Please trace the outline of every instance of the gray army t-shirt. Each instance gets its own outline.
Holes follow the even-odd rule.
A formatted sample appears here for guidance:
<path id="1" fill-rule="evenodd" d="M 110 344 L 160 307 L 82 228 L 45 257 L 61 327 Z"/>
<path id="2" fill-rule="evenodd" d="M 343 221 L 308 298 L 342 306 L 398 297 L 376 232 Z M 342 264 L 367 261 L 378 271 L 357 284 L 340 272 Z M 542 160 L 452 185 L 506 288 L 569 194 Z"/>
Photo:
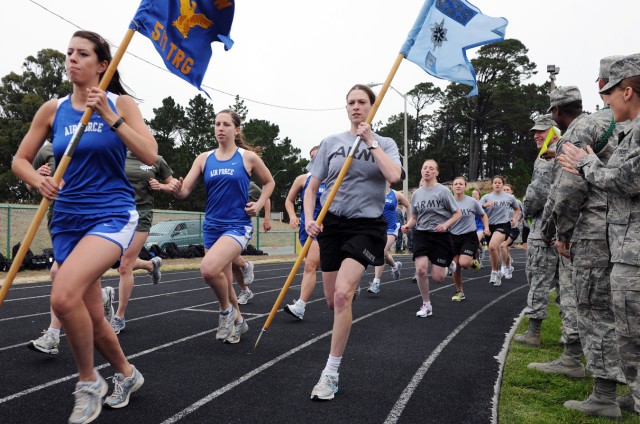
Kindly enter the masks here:
<path id="1" fill-rule="evenodd" d="M 436 227 L 451 218 L 452 214 L 459 208 L 450 190 L 441 184 L 437 183 L 434 187 L 422 187 L 415 191 L 411 198 L 411 211 L 417 222 L 416 230 L 427 231 L 435 231 Z"/>
<path id="2" fill-rule="evenodd" d="M 386 179 L 375 162 L 372 151 L 368 150 L 366 145 L 362 140 L 353 156 L 353 160 L 335 197 L 329 208 L 329 212 L 339 216 L 350 218 L 376 218 L 381 216 L 385 204 L 386 190 Z M 326 186 L 320 202 L 324 204 L 329 194 L 355 140 L 355 136 L 349 132 L 344 132 L 327 137 L 323 140 L 310 168 L 311 175 L 321 181 L 325 181 Z M 374 134 L 375 139 L 379 141 L 379 146 L 396 164 L 400 165 L 400 161 L 397 146 L 394 140 Z"/>
<path id="3" fill-rule="evenodd" d="M 466 234 L 472 232 L 476 232 L 476 216 L 480 216 L 485 215 L 484 210 L 479 202 L 473 198 L 465 195 L 462 200 L 455 199 L 461 211 L 462 216 L 451 228 L 451 233 L 457 235 Z"/>

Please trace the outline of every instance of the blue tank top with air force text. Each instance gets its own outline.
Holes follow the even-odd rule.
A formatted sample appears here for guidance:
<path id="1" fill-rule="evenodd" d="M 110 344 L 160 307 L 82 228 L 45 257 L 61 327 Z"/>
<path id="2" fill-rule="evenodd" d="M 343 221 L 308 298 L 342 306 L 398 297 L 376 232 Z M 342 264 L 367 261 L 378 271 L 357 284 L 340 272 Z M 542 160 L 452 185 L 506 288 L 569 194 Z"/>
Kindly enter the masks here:
<path id="1" fill-rule="evenodd" d="M 204 182 L 206 193 L 206 199 L 205 220 L 202 227 L 206 229 L 219 230 L 226 227 L 242 225 L 252 227 L 250 216 L 244 210 L 249 198 L 248 188 L 250 180 L 250 176 L 245 168 L 243 160 L 244 149 L 238 148 L 229 160 L 218 160 L 215 155 L 215 149 L 209 152 L 204 167 Z"/>
<path id="2" fill-rule="evenodd" d="M 389 228 L 395 228 L 397 221 L 396 209 L 397 207 L 397 199 L 396 194 L 394 190 L 390 190 L 390 192 L 386 195 L 385 200 L 385 205 L 383 210 L 383 214 Z"/>
<path id="3" fill-rule="evenodd" d="M 109 212 L 120 212 L 135 210 L 134 193 L 127 179 L 124 169 L 127 149 L 125 144 L 103 119 L 94 112 L 87 125 L 63 177 L 64 185 L 60 191 L 54 207 L 56 211 L 78 214 L 97 214 Z M 59 99 L 52 127 L 53 149 L 56 163 L 60 163 L 68 145 L 77 129 L 84 111 L 74 110 L 68 95 Z M 110 107 L 115 111 L 115 104 L 118 96 L 108 91 L 107 96 Z"/>

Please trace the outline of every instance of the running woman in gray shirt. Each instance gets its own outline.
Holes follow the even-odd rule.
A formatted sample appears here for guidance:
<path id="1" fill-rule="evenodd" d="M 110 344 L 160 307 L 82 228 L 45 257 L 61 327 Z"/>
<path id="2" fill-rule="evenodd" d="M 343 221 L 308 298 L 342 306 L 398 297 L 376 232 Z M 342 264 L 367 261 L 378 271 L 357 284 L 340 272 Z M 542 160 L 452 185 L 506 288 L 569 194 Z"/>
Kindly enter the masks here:
<path id="1" fill-rule="evenodd" d="M 328 137 L 323 140 L 310 168 L 311 177 L 305 193 L 303 207 L 308 237 L 318 237 L 324 292 L 329 308 L 334 310 L 334 315 L 330 354 L 319 381 L 312 390 L 311 400 L 332 400 L 338 389 L 338 370 L 349 336 L 352 324 L 352 301 L 362 275 L 368 265 L 383 265 L 387 223 L 383 216 L 387 181 L 393 184 L 400 182 L 403 174 L 396 143 L 391 139 L 374 134 L 366 119 L 375 100 L 374 92 L 367 85 L 354 85 L 347 94 L 346 112 L 350 121 L 350 130 Z M 324 205 L 357 136 L 361 138 L 353 157 L 351 165 L 342 182 L 322 224 L 318 225 L 313 215 L 318 190 L 321 182 L 325 181 L 326 187 L 321 200 Z"/>
<path id="2" fill-rule="evenodd" d="M 491 233 L 489 237 L 489 244 L 491 271 L 490 283 L 495 286 L 500 286 L 502 275 L 500 271 L 501 261 L 499 248 L 501 243 L 505 241 L 513 227 L 517 225 L 520 210 L 516 199 L 511 195 L 502 191 L 505 183 L 503 176 L 494 176 L 492 180 L 493 191 L 484 195 L 480 200 L 480 202 L 488 216 L 489 220 L 489 228 Z"/>
<path id="3" fill-rule="evenodd" d="M 451 271 L 455 273 L 454 255 L 451 234 L 449 230 L 462 216 L 450 190 L 437 182 L 439 167 L 435 160 L 428 159 L 423 163 L 421 171 L 422 178 L 420 188 L 414 192 L 410 202 L 412 215 L 407 224 L 402 227 L 403 233 L 407 233 L 415 226 L 413 258 L 415 262 L 418 286 L 422 297 L 423 303 L 416 316 L 421 317 L 432 316 L 433 310 L 430 300 L 428 272 L 431 263 L 431 277 L 436 283 L 441 283 L 447 275 L 447 268 L 451 266 Z"/>
<path id="4" fill-rule="evenodd" d="M 466 299 L 463 289 L 461 268 L 467 269 L 471 267 L 475 272 L 482 268 L 476 257 L 480 245 L 476 230 L 476 217 L 479 217 L 482 221 L 485 234 L 489 235 L 489 225 L 487 216 L 479 202 L 473 198 L 464 194 L 467 184 L 467 180 L 461 176 L 455 178 L 452 185 L 454 194 L 454 198 L 461 212 L 462 216 L 451 228 L 454 256 L 453 260 L 456 264 L 456 271 L 452 273 L 452 277 L 456 290 L 452 300 L 459 302 Z"/>

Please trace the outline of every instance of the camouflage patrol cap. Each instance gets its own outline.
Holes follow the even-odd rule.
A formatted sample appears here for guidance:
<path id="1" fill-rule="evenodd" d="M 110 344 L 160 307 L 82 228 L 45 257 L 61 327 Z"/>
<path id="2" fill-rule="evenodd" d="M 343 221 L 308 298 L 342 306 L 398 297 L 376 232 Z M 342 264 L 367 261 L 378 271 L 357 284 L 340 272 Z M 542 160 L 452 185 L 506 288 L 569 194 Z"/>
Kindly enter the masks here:
<path id="1" fill-rule="evenodd" d="M 600 62 L 598 77 L 596 82 L 601 79 L 609 79 L 609 69 L 612 63 L 624 57 L 623 55 L 614 55 L 612 56 L 608 56 L 601 59 Z"/>
<path id="2" fill-rule="evenodd" d="M 550 106 L 546 113 L 550 113 L 553 107 L 560 106 L 576 101 L 581 101 L 581 94 L 577 86 L 563 86 L 555 89 L 549 94 L 550 100 Z"/>
<path id="3" fill-rule="evenodd" d="M 633 55 L 626 56 L 612 63 L 609 70 L 610 72 L 609 81 L 600 91 L 601 94 L 606 94 L 623 80 L 632 77 L 640 75 L 640 54 L 635 54 Z"/>
<path id="4" fill-rule="evenodd" d="M 550 114 L 545 115 L 541 115 L 536 118 L 534 122 L 534 126 L 530 130 L 531 132 L 536 131 L 544 131 L 552 127 L 557 125 L 555 121 L 553 121 Z"/>

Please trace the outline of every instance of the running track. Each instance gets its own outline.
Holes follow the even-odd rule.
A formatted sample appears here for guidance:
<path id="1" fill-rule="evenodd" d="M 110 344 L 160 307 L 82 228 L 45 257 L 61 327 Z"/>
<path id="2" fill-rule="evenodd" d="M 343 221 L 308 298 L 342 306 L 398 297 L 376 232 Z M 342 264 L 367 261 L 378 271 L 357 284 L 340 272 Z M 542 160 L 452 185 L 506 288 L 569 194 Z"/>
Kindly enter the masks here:
<path id="1" fill-rule="evenodd" d="M 515 273 L 499 287 L 490 286 L 487 265 L 479 272 L 464 271 L 466 301 L 455 303 L 450 300 L 454 292 L 451 278 L 431 287 L 434 315 L 428 318 L 414 317 L 421 303 L 417 286 L 410 281 L 415 269 L 409 256 L 397 256 L 404 264 L 402 279 L 394 282 L 387 267 L 379 295 L 365 292 L 374 271 L 370 266 L 361 283 L 362 293 L 354 304 L 354 323 L 340 371 L 340 391 L 332 402 L 314 402 L 308 398 L 328 357 L 332 317 L 323 298 L 320 272 L 312 301 L 308 304 L 304 321 L 296 321 L 281 309 L 254 352 L 254 343 L 293 263 L 258 264 L 255 269 L 254 298 L 241 309 L 251 328 L 238 345 L 227 345 L 215 340 L 218 306 L 212 291 L 202 282 L 197 271 L 165 272 L 160 285 L 152 285 L 148 276 L 139 276 L 128 310 L 127 328 L 119 335 L 124 351 L 145 377 L 145 383 L 123 410 L 104 410 L 96 423 L 417 423 L 493 423 L 502 363 L 514 324 L 525 305 L 527 292 L 522 249 L 513 252 Z M 0 423 L 65 423 L 73 406 L 72 394 L 77 377 L 73 358 L 63 336 L 60 355 L 53 356 L 31 352 L 24 346 L 48 325 L 48 282 L 14 286 L 0 311 Z M 112 388 L 111 375 L 115 371 L 96 353 L 96 366 Z M 289 302 L 299 295 L 301 267 L 284 301 Z M 104 279 L 103 285 L 117 286 L 117 279 Z"/>

